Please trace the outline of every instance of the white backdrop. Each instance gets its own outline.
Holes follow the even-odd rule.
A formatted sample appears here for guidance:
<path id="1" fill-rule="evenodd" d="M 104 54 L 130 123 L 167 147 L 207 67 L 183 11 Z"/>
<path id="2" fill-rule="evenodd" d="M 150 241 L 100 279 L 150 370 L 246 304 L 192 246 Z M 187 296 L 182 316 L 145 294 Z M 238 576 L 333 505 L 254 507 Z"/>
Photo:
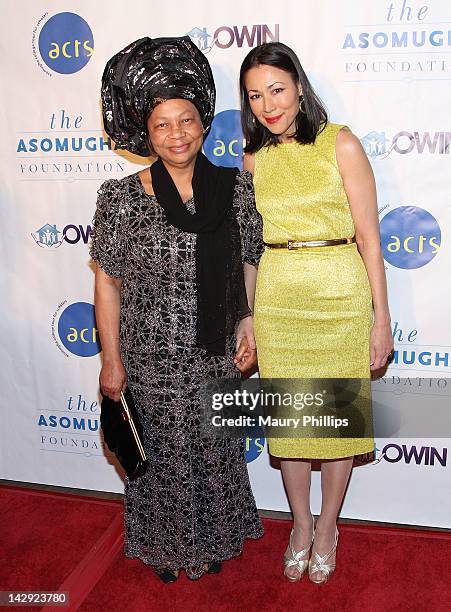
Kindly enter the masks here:
<path id="1" fill-rule="evenodd" d="M 108 491 L 122 491 L 122 483 L 100 444 L 97 381 L 100 359 L 92 313 L 93 281 L 87 246 L 98 186 L 107 178 L 120 178 L 141 169 L 143 161 L 112 149 L 102 132 L 99 101 L 99 82 L 106 60 L 131 41 L 146 35 L 153 37 L 190 34 L 209 55 L 218 88 L 217 117 L 205 152 L 219 163 L 239 164 L 242 137 L 239 131 L 237 77 L 240 64 L 252 45 L 277 38 L 294 48 L 335 122 L 348 124 L 360 138 L 373 165 L 378 187 L 382 236 L 397 354 L 384 382 L 374 384 L 375 400 L 390 406 L 402 402 L 405 408 L 419 399 L 432 414 L 435 401 L 446 393 L 447 376 L 451 366 L 449 208 L 451 69 L 451 5 L 445 0 L 292 1 L 249 0 L 241 4 L 199 0 L 189 5 L 147 0 L 116 1 L 2 0 L 1 44 L 3 63 L 1 88 L 2 264 L 2 419 L 0 461 L 0 478 Z M 451 500 L 448 438 L 423 438 L 420 430 L 412 439 L 377 439 L 376 462 L 355 469 L 341 516 L 404 523 L 451 527 Z M 249 468 L 259 508 L 288 510 L 278 470 L 270 466 L 264 440 L 249 441 Z M 316 473 L 313 482 L 314 511 L 319 510 L 319 479 Z"/>

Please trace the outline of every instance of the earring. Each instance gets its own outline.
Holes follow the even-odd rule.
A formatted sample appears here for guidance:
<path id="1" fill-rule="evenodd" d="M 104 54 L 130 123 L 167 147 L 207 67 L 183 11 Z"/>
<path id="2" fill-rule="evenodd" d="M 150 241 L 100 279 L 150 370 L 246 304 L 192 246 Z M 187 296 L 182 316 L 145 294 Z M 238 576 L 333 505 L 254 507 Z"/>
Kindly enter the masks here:
<path id="1" fill-rule="evenodd" d="M 254 115 L 252 115 L 252 122 L 254 127 L 256 127 L 257 123 L 256 125 L 256 120 Z"/>
<path id="2" fill-rule="evenodd" d="M 305 101 L 303 96 L 301 93 L 299 100 L 299 109 L 301 113 L 306 114 L 305 105 Z M 304 102 L 304 106 L 303 108 L 303 104 Z"/>

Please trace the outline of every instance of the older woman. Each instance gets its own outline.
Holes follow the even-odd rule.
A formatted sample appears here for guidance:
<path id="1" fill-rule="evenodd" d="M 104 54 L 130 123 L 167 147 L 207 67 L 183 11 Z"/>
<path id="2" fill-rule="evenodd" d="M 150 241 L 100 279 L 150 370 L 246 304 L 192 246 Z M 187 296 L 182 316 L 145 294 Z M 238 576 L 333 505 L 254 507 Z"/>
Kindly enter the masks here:
<path id="1" fill-rule="evenodd" d="M 206 378 L 240 376 L 234 364 L 235 326 L 239 340 L 246 335 L 250 313 L 244 286 L 243 269 L 257 264 L 262 248 L 259 242 L 260 220 L 252 205 L 253 194 L 250 174 L 212 165 L 200 151 L 214 114 L 215 89 L 211 69 L 205 57 L 187 37 L 183 38 L 143 39 L 133 43 L 109 60 L 103 76 L 102 97 L 105 129 L 118 146 L 141 156 L 154 155 L 158 160 L 149 168 L 120 180 L 108 180 L 100 187 L 90 254 L 97 263 L 95 295 L 97 321 L 104 355 L 100 381 L 102 392 L 115 400 L 126 383 L 131 390 L 144 430 L 144 446 L 150 461 L 148 472 L 134 481 L 125 480 L 125 554 L 151 564 L 165 583 L 175 581 L 181 568 L 194 580 L 205 572 L 219 572 L 221 562 L 241 553 L 245 538 L 258 538 L 263 533 L 248 479 L 242 440 L 201 438 L 199 387 Z M 256 356 L 244 339 L 235 358 L 240 370 L 248 366 Z"/>

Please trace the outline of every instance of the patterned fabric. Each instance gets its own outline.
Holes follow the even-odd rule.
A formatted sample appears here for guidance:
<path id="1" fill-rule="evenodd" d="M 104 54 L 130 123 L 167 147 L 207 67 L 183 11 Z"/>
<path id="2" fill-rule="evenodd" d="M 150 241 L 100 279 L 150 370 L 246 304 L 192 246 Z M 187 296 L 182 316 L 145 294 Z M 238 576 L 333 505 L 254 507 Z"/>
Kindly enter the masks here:
<path id="1" fill-rule="evenodd" d="M 167 223 L 163 210 L 154 196 L 146 195 L 138 174 L 119 180 L 106 181 L 100 188 L 92 236 L 91 255 L 108 275 L 122 278 L 120 328 L 121 352 L 130 387 L 144 427 L 144 446 L 150 459 L 149 471 L 139 479 L 125 482 L 125 554 L 129 557 L 138 557 L 147 564 L 175 569 L 184 568 L 191 577 L 201 576 L 203 563 L 224 560 L 240 554 L 245 539 L 261 537 L 262 529 L 249 483 L 242 440 L 200 438 L 199 391 L 202 379 L 214 377 L 235 377 L 239 375 L 233 365 L 234 337 L 228 337 L 226 356 L 215 356 L 195 347 L 196 312 L 195 259 L 196 235 L 183 232 Z M 231 214 L 235 214 L 241 230 L 243 261 L 256 265 L 263 251 L 261 219 L 255 208 L 252 181 L 250 173 L 239 173 L 237 180 Z M 191 199 L 186 205 L 194 213 L 195 202 Z"/>
<path id="2" fill-rule="evenodd" d="M 108 61 L 103 73 L 101 93 L 104 124 L 105 131 L 114 141 L 117 147 L 126 149 L 130 152 L 146 157 L 151 154 L 146 126 L 147 117 L 162 100 L 175 99 L 189 100 L 197 107 L 204 129 L 208 130 L 213 122 L 216 94 L 214 80 L 210 65 L 205 55 L 192 41 L 189 37 L 184 37 L 151 39 L 147 37 L 132 42 Z"/>

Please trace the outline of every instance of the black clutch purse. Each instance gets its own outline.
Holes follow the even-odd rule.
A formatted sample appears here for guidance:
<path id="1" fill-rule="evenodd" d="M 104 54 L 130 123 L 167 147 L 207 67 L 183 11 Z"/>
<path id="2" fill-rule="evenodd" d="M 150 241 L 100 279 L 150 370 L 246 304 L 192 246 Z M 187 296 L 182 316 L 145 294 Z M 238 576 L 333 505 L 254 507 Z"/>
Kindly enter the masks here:
<path id="1" fill-rule="evenodd" d="M 133 479 L 144 474 L 149 464 L 142 444 L 143 434 L 142 427 L 138 418 L 130 390 L 126 388 L 121 394 L 121 401 L 115 402 L 105 395 L 102 399 L 100 421 L 104 439 L 108 447 L 115 455 L 129 478 Z"/>

